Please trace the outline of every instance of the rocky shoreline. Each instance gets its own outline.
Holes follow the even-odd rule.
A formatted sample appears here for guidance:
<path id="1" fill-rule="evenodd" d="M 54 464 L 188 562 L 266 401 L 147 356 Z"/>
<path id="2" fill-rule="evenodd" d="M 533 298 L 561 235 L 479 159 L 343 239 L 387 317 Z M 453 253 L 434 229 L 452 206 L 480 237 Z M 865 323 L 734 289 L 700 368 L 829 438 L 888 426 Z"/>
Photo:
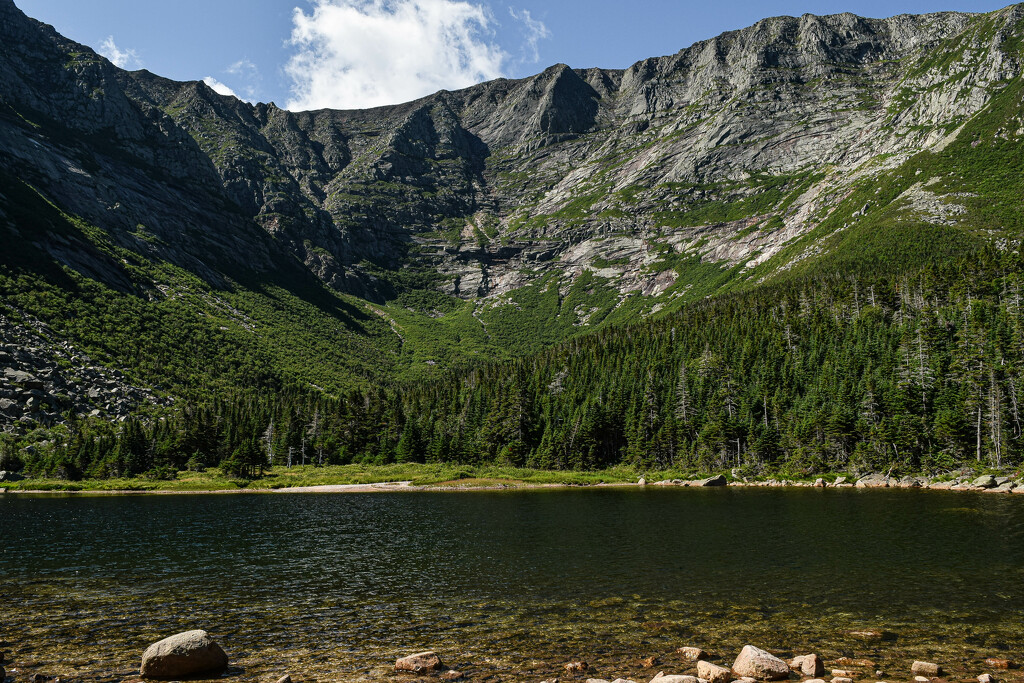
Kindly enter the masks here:
<path id="1" fill-rule="evenodd" d="M 916 683 L 949 683 L 951 678 L 940 663 L 916 660 L 905 664 L 905 671 L 884 672 L 872 659 L 841 657 L 829 663 L 817 654 L 809 653 L 784 659 L 764 649 L 746 644 L 732 662 L 714 663 L 710 654 L 698 646 L 678 647 L 671 658 L 675 662 L 663 662 L 655 655 L 639 662 L 640 669 L 655 672 L 650 676 L 619 677 L 612 680 L 590 676 L 591 668 L 586 661 L 574 660 L 562 665 L 558 677 L 544 679 L 539 683 L 559 683 L 568 680 L 584 683 L 640 683 L 637 678 L 650 683 L 763 683 L 769 681 L 791 681 L 795 683 L 856 683 L 860 681 L 879 683 L 895 680 Z M 124 683 L 140 683 L 144 680 L 209 679 L 236 676 L 240 671 L 232 669 L 228 654 L 205 630 L 192 630 L 173 635 L 151 644 L 142 655 L 138 674 L 127 679 Z M 406 675 L 448 681 L 471 680 L 476 676 L 448 667 L 437 652 L 429 650 L 397 658 L 392 670 L 399 680 L 407 680 Z M 999 683 L 993 670 L 1005 675 L 1018 667 L 1014 661 L 1000 657 L 989 657 L 983 661 L 985 671 L 974 676 L 976 683 Z M 4 655 L 0 652 L 0 681 L 6 681 L 9 672 L 13 681 L 26 680 L 35 683 L 60 683 L 74 679 L 34 673 L 30 675 L 15 668 L 4 671 Z M 291 673 L 279 672 L 265 677 L 268 683 L 293 683 Z M 858 637 L 871 641 L 883 641 L 887 634 L 877 631 L 861 631 Z"/>
<path id="2" fill-rule="evenodd" d="M 172 489 L 150 490 L 116 489 L 108 490 L 58 490 L 5 488 L 0 484 L 0 494 L 156 495 L 189 494 L 200 495 L 221 494 L 324 493 L 363 493 L 409 491 L 426 492 L 449 492 L 630 487 L 686 487 L 707 488 L 722 487 L 745 488 L 845 488 L 872 489 L 893 488 L 1016 494 L 1024 494 L 1024 478 L 992 475 L 960 475 L 950 479 L 906 476 L 895 477 L 879 474 L 871 474 L 855 479 L 842 474 L 829 481 L 821 477 L 812 482 L 786 479 L 750 480 L 739 476 L 731 480 L 722 474 L 700 479 L 675 479 L 650 482 L 642 477 L 636 482 L 611 482 L 591 484 L 531 483 L 527 482 L 475 485 L 445 484 L 416 485 L 410 481 L 396 481 L 361 484 L 331 484 L 274 488 L 245 488 L 233 489 L 177 490 Z M 0 472 L 0 483 L 20 481 L 19 476 L 12 473 Z"/>
<path id="3" fill-rule="evenodd" d="M 1024 479 L 1006 476 L 962 474 L 951 479 L 907 476 L 901 477 L 892 477 L 880 474 L 869 474 L 854 480 L 844 475 L 837 476 L 833 481 L 828 482 L 823 478 L 819 478 L 812 482 L 772 479 L 764 481 L 756 481 L 737 477 L 731 482 L 722 475 L 703 479 L 691 480 L 664 480 L 647 484 L 646 480 L 640 479 L 640 485 L 705 487 L 722 486 L 747 487 L 798 487 L 821 488 L 887 488 L 974 491 L 990 493 L 1015 493 L 1024 494 Z"/>

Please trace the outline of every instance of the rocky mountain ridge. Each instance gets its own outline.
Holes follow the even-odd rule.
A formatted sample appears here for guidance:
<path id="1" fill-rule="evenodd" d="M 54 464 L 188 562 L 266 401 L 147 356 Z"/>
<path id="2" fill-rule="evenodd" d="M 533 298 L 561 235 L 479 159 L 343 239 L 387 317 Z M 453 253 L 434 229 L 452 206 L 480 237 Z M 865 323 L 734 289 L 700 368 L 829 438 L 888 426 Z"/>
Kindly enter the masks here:
<path id="1" fill-rule="evenodd" d="M 1024 4 L 981 15 L 948 12 L 870 20 L 849 14 L 770 18 L 624 70 L 576 69 L 558 64 L 531 78 L 495 81 L 374 110 L 293 112 L 218 95 L 202 82 L 175 82 L 144 71 L 128 72 L 0 1 L 0 229 L 13 246 L 0 263 L 11 274 L 46 274 L 57 289 L 74 291 L 62 278 L 70 274 L 160 307 L 199 289 L 246 292 L 266 308 L 293 296 L 332 319 L 323 344 L 363 344 L 363 357 L 427 373 L 469 357 L 529 352 L 595 327 L 659 313 L 711 295 L 822 269 L 914 264 L 930 258 L 934 246 L 1001 241 L 1020 227 L 989 215 L 995 190 L 983 190 L 955 164 L 979 161 L 999 144 L 1024 138 L 1020 90 Z M 189 309 L 246 342 L 262 335 L 262 325 L 219 305 Z M 23 312 L 61 328 L 41 307 Z M 305 314 L 281 315 L 302 329 Z"/>

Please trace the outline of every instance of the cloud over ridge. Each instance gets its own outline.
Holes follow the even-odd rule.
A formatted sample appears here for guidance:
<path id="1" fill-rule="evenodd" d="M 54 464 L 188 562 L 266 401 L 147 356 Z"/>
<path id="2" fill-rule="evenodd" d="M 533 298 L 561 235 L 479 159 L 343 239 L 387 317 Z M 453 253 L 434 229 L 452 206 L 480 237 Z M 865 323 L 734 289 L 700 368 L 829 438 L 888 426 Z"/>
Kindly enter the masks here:
<path id="1" fill-rule="evenodd" d="M 494 20 L 483 6 L 460 0 L 315 0 L 310 15 L 299 8 L 294 9 L 291 43 L 297 50 L 284 69 L 292 81 L 292 97 L 285 106 L 292 110 L 365 108 L 409 101 L 443 89 L 455 89 L 503 76 L 507 55 L 496 43 L 492 27 Z"/>
<path id="2" fill-rule="evenodd" d="M 116 44 L 112 35 L 106 38 L 100 45 L 98 52 L 116 66 L 127 70 L 142 68 L 142 62 L 137 52 L 133 49 L 129 49 L 121 50 Z"/>

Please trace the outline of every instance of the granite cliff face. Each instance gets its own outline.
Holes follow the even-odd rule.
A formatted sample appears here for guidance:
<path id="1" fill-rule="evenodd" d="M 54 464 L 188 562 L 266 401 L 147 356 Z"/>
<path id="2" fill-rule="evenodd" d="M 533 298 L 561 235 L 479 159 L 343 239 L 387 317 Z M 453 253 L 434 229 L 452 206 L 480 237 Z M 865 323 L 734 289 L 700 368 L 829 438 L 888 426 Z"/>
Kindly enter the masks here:
<path id="1" fill-rule="evenodd" d="M 363 111 L 287 112 L 267 103 L 254 106 L 216 93 L 200 82 L 178 83 L 141 71 L 129 73 L 21 15 L 10 1 L 0 3 L 0 29 L 6 49 L 0 61 L 0 96 L 7 109 L 2 134 L 8 174 L 36 179 L 61 206 L 141 247 L 159 249 L 127 235 L 143 229 L 167 244 L 168 256 L 202 272 L 210 253 L 261 269 L 271 267 L 275 246 L 293 255 L 332 287 L 380 301 L 394 293 L 380 273 L 406 266 L 432 268 L 442 275 L 435 286 L 464 298 L 501 295 L 549 272 L 570 280 L 588 268 L 612 279 L 620 291 L 659 291 L 669 279 L 651 271 L 652 253 L 664 248 L 725 264 L 758 265 L 811 228 L 859 177 L 896 165 L 943 142 L 1021 71 L 1017 45 L 1024 9 L 1018 5 L 987 16 L 949 13 L 871 20 L 848 14 L 773 18 L 620 71 L 555 66 L 528 80 L 500 80 L 399 105 Z M 701 208 L 764 195 L 767 188 L 785 200 L 758 202 L 733 220 L 701 220 Z M 773 226 L 736 239 L 737 232 L 770 218 Z M 36 116 L 47 123 L 25 127 Z"/>
<path id="2" fill-rule="evenodd" d="M 889 180 L 922 154 L 938 154 L 958 140 L 966 125 L 1000 105 L 999 140 L 1024 137 L 1019 95 L 1024 4 L 984 15 L 946 13 L 869 20 L 849 14 L 772 18 L 622 70 L 576 69 L 558 64 L 529 79 L 496 81 L 375 110 L 292 112 L 219 95 L 200 82 L 176 83 L 145 71 L 127 72 L 21 13 L 10 0 L 0 0 L 0 221 L 16 250 L 27 245 L 77 273 L 156 300 L 167 295 L 167 283 L 134 277 L 126 253 L 181 268 L 216 288 L 249 276 L 284 283 L 314 276 L 333 289 L 360 299 L 406 343 L 406 326 L 428 327 L 454 310 L 470 310 L 488 341 L 496 317 L 531 313 L 529 299 L 557 289 L 557 316 L 568 316 L 574 329 L 651 313 L 731 287 L 761 283 L 830 256 L 842 234 L 882 211 L 978 238 L 1000 239 L 999 230 L 979 230 L 971 221 L 977 192 L 951 192 L 940 180 L 956 174 L 920 169 L 912 184 L 889 196 Z M 42 219 L 25 222 L 26 206 L 41 201 L 94 231 L 63 231 Z M 425 302 L 389 304 L 408 293 L 430 295 Z"/>

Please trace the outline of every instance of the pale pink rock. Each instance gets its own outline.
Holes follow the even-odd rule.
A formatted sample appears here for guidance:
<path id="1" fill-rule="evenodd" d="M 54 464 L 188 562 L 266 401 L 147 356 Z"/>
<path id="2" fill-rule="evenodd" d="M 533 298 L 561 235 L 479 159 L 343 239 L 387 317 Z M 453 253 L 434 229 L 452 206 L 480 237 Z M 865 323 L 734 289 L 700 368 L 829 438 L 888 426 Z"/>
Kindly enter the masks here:
<path id="1" fill-rule="evenodd" d="M 745 645 L 731 668 L 737 676 L 745 676 L 761 680 L 779 680 L 788 678 L 790 669 L 787 663 L 766 651 L 751 645 Z"/>
<path id="2" fill-rule="evenodd" d="M 422 674 L 432 671 L 440 671 L 445 668 L 443 663 L 439 656 L 433 651 L 426 651 L 417 653 L 396 660 L 395 667 L 395 671 L 402 672 L 410 672 L 418 674 Z"/>
<path id="3" fill-rule="evenodd" d="M 796 657 L 790 662 L 790 668 L 801 673 L 806 676 L 815 677 L 819 677 L 823 675 L 825 671 L 824 665 L 818 654 L 808 654 Z"/>
<path id="4" fill-rule="evenodd" d="M 697 661 L 697 674 L 700 679 L 704 679 L 710 683 L 728 683 L 731 679 L 731 670 L 704 660 Z"/>

